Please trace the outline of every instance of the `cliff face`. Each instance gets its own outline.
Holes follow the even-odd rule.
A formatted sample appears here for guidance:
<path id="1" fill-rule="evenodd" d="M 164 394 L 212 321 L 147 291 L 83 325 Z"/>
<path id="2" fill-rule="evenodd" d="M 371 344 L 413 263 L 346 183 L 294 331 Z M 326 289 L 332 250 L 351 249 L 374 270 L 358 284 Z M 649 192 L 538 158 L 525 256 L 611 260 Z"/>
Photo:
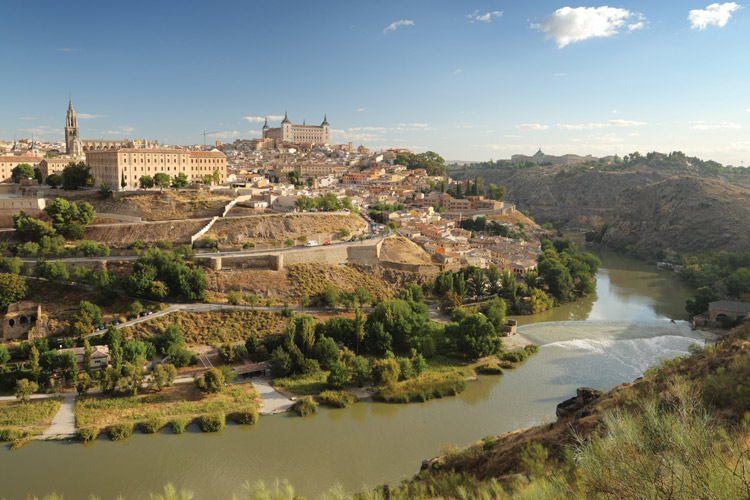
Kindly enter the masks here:
<path id="1" fill-rule="evenodd" d="M 623 191 L 617 201 L 613 216 L 601 237 L 601 242 L 614 247 L 632 246 L 649 252 L 670 249 L 680 252 L 693 253 L 711 250 L 750 251 L 750 190 L 715 180 L 692 177 L 677 177 L 644 187 L 633 188 Z"/>
<path id="2" fill-rule="evenodd" d="M 571 227 L 586 229 L 597 228 L 610 220 L 614 212 L 615 202 L 620 193 L 629 188 L 651 184 L 666 179 L 666 174 L 643 170 L 620 172 L 563 170 L 549 167 L 535 167 L 526 169 L 470 169 L 450 173 L 453 178 L 465 180 L 481 177 L 485 179 L 485 186 L 491 183 L 507 187 L 506 201 L 516 204 L 518 210 L 529 210 L 537 223 L 560 221 Z"/>

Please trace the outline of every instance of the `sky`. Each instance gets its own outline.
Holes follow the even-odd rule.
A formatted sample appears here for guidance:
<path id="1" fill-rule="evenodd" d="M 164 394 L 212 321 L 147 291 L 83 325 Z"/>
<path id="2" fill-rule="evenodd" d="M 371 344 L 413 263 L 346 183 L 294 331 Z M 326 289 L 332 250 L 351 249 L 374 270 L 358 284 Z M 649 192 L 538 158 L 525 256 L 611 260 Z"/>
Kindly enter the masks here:
<path id="1" fill-rule="evenodd" d="M 737 166 L 750 166 L 750 3 L 656 0 L 578 4 L 566 0 L 504 1 L 411 0 L 366 2 L 354 0 L 308 2 L 302 0 L 142 2 L 119 3 L 74 1 L 18 2 L 0 32 L 0 49 L 5 56 L 0 73 L 0 140 L 34 136 L 43 140 L 62 140 L 68 98 L 71 94 L 83 139 L 147 138 L 170 144 L 202 144 L 205 130 L 209 142 L 259 137 L 264 116 L 276 127 L 286 110 L 293 123 L 319 124 L 327 113 L 335 143 L 353 142 L 374 149 L 393 147 L 435 151 L 450 161 L 500 159 L 519 153 L 603 155 L 676 151 Z"/>

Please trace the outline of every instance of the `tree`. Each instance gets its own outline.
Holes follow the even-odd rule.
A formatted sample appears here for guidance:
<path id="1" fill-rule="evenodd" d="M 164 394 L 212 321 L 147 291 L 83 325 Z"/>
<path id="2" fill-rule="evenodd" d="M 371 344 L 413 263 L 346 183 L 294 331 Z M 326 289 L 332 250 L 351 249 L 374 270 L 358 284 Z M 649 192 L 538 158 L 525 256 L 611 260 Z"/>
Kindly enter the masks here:
<path id="1" fill-rule="evenodd" d="M 100 324 L 103 320 L 100 308 L 94 304 L 88 301 L 82 300 L 79 304 L 79 311 L 86 312 L 91 320 L 92 324 Z"/>
<path id="2" fill-rule="evenodd" d="M 76 239 L 82 237 L 83 229 L 95 219 L 96 213 L 94 209 L 89 203 L 85 202 L 81 203 L 80 207 L 75 203 L 62 198 L 56 198 L 52 204 L 46 206 L 44 210 L 47 215 L 52 219 L 52 225 L 55 230 Z"/>
<path id="3" fill-rule="evenodd" d="M 21 163 L 12 169 L 11 174 L 11 178 L 15 183 L 19 183 L 23 179 L 29 179 L 35 177 L 34 170 L 31 165 L 25 163 Z"/>
<path id="4" fill-rule="evenodd" d="M 135 397 L 142 386 L 145 373 L 144 366 L 146 361 L 142 358 L 138 358 L 133 363 L 127 362 L 124 363 L 122 371 L 122 376 L 118 382 L 119 389 L 129 392 Z"/>
<path id="5" fill-rule="evenodd" d="M 502 347 L 502 343 L 498 336 L 494 327 L 483 314 L 467 314 L 458 322 L 452 322 L 445 329 L 445 334 L 454 346 L 457 353 L 472 359 L 476 359 L 485 356 L 495 354 L 501 351 Z"/>
<path id="6" fill-rule="evenodd" d="M 30 400 L 30 395 L 37 391 L 40 387 L 34 382 L 32 382 L 27 379 L 17 379 L 15 386 L 14 393 L 15 397 L 25 403 Z"/>
<path id="7" fill-rule="evenodd" d="M 292 367 L 291 356 L 279 345 L 272 353 L 269 361 L 272 375 L 275 377 L 284 377 L 290 373 Z"/>
<path id="8" fill-rule="evenodd" d="M 44 236 L 53 236 L 56 232 L 54 228 L 49 224 L 41 220 L 30 217 L 24 210 L 20 210 L 19 213 L 13 215 L 13 226 L 16 232 L 25 240 L 39 240 Z"/>
<path id="9" fill-rule="evenodd" d="M 204 373 L 204 375 L 196 379 L 196 386 L 202 391 L 208 393 L 216 393 L 220 392 L 224 389 L 225 379 L 224 375 L 221 370 L 215 368 L 211 368 Z"/>
<path id="10" fill-rule="evenodd" d="M 335 361 L 330 367 L 330 371 L 327 380 L 328 385 L 329 385 L 335 389 L 342 389 L 348 385 L 351 379 L 351 376 L 348 369 L 342 361 Z"/>
<path id="11" fill-rule="evenodd" d="M 694 298 L 687 301 L 686 304 L 686 310 L 691 316 L 695 316 L 707 312 L 709 303 L 719 300 L 720 296 L 709 287 L 700 287 L 695 291 Z"/>
<path id="12" fill-rule="evenodd" d="M 163 365 L 159 363 L 154 369 L 152 374 L 153 378 L 153 383 L 160 392 L 164 387 L 171 387 L 176 377 L 177 371 L 174 365 L 170 364 Z"/>
<path id="13" fill-rule="evenodd" d="M 0 369 L 2 369 L 6 363 L 10 360 L 10 355 L 6 347 L 1 345 L 0 346 Z"/>
<path id="14" fill-rule="evenodd" d="M 360 388 L 371 378 L 372 374 L 370 362 L 366 357 L 357 356 L 351 360 L 350 364 L 352 375 L 352 379 Z"/>
<path id="15" fill-rule="evenodd" d="M 154 180 L 154 185 L 162 189 L 170 186 L 170 182 L 171 180 L 169 175 L 165 173 L 155 173 Z"/>
<path id="16" fill-rule="evenodd" d="M 219 354 L 223 362 L 227 364 L 231 363 L 235 360 L 236 356 L 236 350 L 234 344 L 229 342 L 222 345 L 219 349 Z"/>
<path id="17" fill-rule="evenodd" d="M 40 366 L 40 354 L 37 346 L 33 345 L 30 349 L 29 355 L 30 369 L 31 374 L 34 379 L 37 380 L 41 371 Z"/>
<path id="18" fill-rule="evenodd" d="M 331 369 L 334 364 L 339 361 L 340 353 L 335 341 L 331 338 L 327 337 L 322 337 L 315 345 L 313 354 L 315 359 L 319 361 L 322 367 Z"/>
<path id="19" fill-rule="evenodd" d="M 240 293 L 236 291 L 232 290 L 227 293 L 227 300 L 229 304 L 234 305 L 239 305 L 241 298 L 242 298 Z"/>
<path id="20" fill-rule="evenodd" d="M 34 173 L 34 178 L 37 182 L 37 183 L 41 185 L 43 183 L 43 179 L 41 169 L 37 168 L 35 168 L 33 169 Z"/>
<path id="21" fill-rule="evenodd" d="M 181 348 L 185 344 L 183 332 L 177 325 L 172 324 L 167 327 L 159 338 L 158 340 L 161 352 L 167 355 L 169 354 L 177 348 Z"/>
<path id="22" fill-rule="evenodd" d="M 76 379 L 78 372 L 78 367 L 75 354 L 69 350 L 59 355 L 57 360 L 58 366 L 62 371 L 63 377 L 67 382 L 72 382 Z M 54 350 L 49 352 L 55 352 Z"/>
<path id="23" fill-rule="evenodd" d="M 135 363 L 140 358 L 146 360 L 152 358 L 155 353 L 154 351 L 153 344 L 138 340 L 127 340 L 122 344 L 123 358 L 131 363 Z M 152 349 L 148 349 L 150 345 Z"/>
<path id="24" fill-rule="evenodd" d="M 393 385 L 398 381 L 400 374 L 400 368 L 398 362 L 394 359 L 379 359 L 372 363 L 372 375 L 376 385 Z"/>
<path id="25" fill-rule="evenodd" d="M 23 300 L 26 296 L 28 292 L 25 278 L 22 277 L 15 274 L 5 273 L 0 273 L 0 312 L 5 312 L 10 304 Z"/>
<path id="26" fill-rule="evenodd" d="M 100 199 L 106 199 L 111 197 L 112 193 L 112 189 L 110 185 L 105 182 L 100 185 L 99 191 L 98 189 L 97 193 Z"/>
<path id="27" fill-rule="evenodd" d="M 136 316 L 142 312 L 143 310 L 143 306 L 138 300 L 134 301 L 129 305 L 128 310 L 130 314 Z"/>
<path id="28" fill-rule="evenodd" d="M 184 172 L 180 172 L 172 179 L 171 186 L 175 188 L 183 188 L 187 186 L 188 184 L 188 179 L 185 173 Z"/>
<path id="29" fill-rule="evenodd" d="M 63 261 L 48 262 L 41 259 L 37 262 L 36 273 L 40 276 L 54 283 L 62 283 L 69 280 L 69 274 Z"/>
<path id="30" fill-rule="evenodd" d="M 78 375 L 76 386 L 76 390 L 79 395 L 82 395 L 87 393 L 93 385 L 93 382 L 91 377 L 88 373 L 84 372 L 79 374 Z"/>
<path id="31" fill-rule="evenodd" d="M 498 201 L 502 201 L 506 194 L 506 188 L 503 186 L 497 186 L 494 184 L 490 184 L 488 188 L 488 198 Z"/>
<path id="32" fill-rule="evenodd" d="M 94 186 L 95 181 L 90 172 L 90 167 L 83 162 L 76 163 L 71 161 L 63 170 L 62 175 L 62 187 L 66 190 L 74 190 L 83 187 L 89 187 Z"/>
<path id="33" fill-rule="evenodd" d="M 84 353 L 83 368 L 85 372 L 91 372 L 91 363 L 92 349 L 88 339 L 84 339 Z"/>
<path id="34" fill-rule="evenodd" d="M 501 275 L 497 268 L 497 267 L 492 266 L 487 269 L 487 276 L 489 287 L 489 291 L 491 295 L 497 295 L 500 291 L 500 279 Z"/>
<path id="35" fill-rule="evenodd" d="M 144 175 L 140 177 L 139 182 L 141 188 L 143 189 L 152 188 L 154 185 L 154 179 L 149 175 Z"/>
<path id="36" fill-rule="evenodd" d="M 61 175 L 59 174 L 49 174 L 45 180 L 45 184 L 46 184 L 51 187 L 56 188 L 62 185 L 63 179 Z"/>

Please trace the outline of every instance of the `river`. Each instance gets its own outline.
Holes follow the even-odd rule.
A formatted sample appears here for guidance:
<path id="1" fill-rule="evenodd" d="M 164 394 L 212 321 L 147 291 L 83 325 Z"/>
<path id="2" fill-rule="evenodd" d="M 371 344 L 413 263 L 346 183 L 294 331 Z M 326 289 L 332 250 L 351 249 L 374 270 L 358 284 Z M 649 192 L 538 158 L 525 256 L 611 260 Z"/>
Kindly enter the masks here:
<path id="1" fill-rule="evenodd" d="M 519 332 L 541 346 L 539 353 L 515 370 L 508 370 L 504 376 L 481 377 L 460 396 L 418 404 L 400 405 L 361 402 L 348 409 L 321 409 L 317 415 L 303 419 L 289 414 L 262 417 L 258 425 L 249 427 L 231 425 L 219 434 L 203 434 L 195 429 L 176 437 L 166 430 L 156 435 L 137 434 L 122 443 L 102 438 L 93 443 L 35 442 L 17 451 L 0 450 L 0 496 L 21 499 L 28 494 L 63 493 L 68 499 L 86 498 L 93 493 L 105 500 L 122 494 L 126 500 L 148 498 L 147 491 L 159 491 L 167 481 L 195 492 L 197 498 L 229 499 L 233 493 L 240 493 L 245 481 L 288 479 L 300 494 L 313 498 L 339 481 L 350 492 L 416 474 L 423 459 L 438 455 L 445 445 L 463 446 L 488 436 L 554 420 L 555 405 L 574 394 L 576 388 L 583 386 L 605 389 L 637 377 L 661 358 L 683 354 L 692 342 L 704 342 L 685 322 L 684 305 L 690 290 L 673 274 L 624 256 L 600 250 L 593 250 L 602 260 L 595 294 L 585 299 L 538 315 L 521 317 Z"/>

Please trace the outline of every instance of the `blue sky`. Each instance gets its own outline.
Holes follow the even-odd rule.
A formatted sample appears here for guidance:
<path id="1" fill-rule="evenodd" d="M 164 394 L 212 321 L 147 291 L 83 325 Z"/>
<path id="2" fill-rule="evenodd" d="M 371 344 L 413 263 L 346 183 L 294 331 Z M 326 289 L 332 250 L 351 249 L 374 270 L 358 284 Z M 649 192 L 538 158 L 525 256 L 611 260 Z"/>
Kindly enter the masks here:
<path id="1" fill-rule="evenodd" d="M 259 2 L 36 2 L 19 5 L 0 33 L 0 46 L 5 57 L 0 87 L 4 98 L 0 113 L 0 139 L 36 135 L 48 140 L 62 139 L 68 92 L 72 93 L 83 138 L 149 138 L 173 144 L 201 143 L 201 131 L 215 132 L 209 139 L 226 141 L 260 136 L 259 116 L 279 117 L 287 109 L 292 122 L 319 123 L 327 112 L 336 143 L 352 141 L 376 149 L 393 146 L 435 151 L 452 160 L 481 160 L 535 152 L 537 146 L 552 154 L 574 153 L 599 155 L 674 150 L 735 165 L 750 165 L 750 8 L 734 2 L 682 1 L 640 1 L 575 4 L 561 1 L 324 1 L 312 8 L 311 2 L 270 0 Z"/>

